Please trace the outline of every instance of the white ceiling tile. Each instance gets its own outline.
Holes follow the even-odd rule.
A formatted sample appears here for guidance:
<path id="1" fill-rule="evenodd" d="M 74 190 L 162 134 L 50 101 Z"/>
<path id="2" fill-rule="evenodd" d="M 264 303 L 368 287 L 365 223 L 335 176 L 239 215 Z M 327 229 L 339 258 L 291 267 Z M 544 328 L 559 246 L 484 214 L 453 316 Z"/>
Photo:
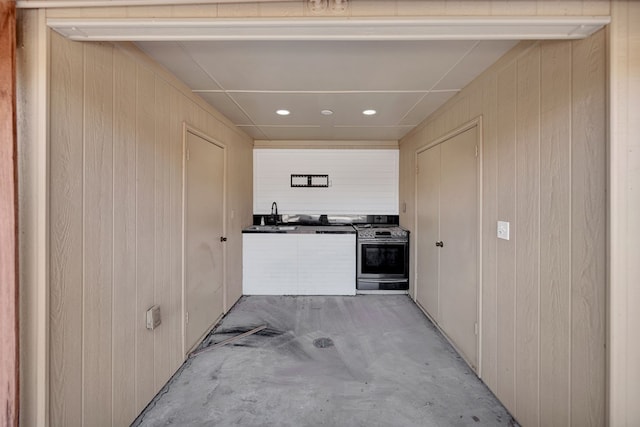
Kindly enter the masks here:
<path id="1" fill-rule="evenodd" d="M 446 92 L 432 92 L 428 94 L 401 120 L 400 125 L 415 126 L 422 122 L 427 117 L 434 112 L 449 99 L 457 93 L 457 91 L 450 91 Z"/>
<path id="2" fill-rule="evenodd" d="M 268 137 L 262 132 L 260 128 L 253 126 L 242 125 L 238 127 L 252 138 L 255 140 L 256 139 L 263 139 Z"/>
<path id="3" fill-rule="evenodd" d="M 394 126 L 392 127 L 335 127 L 336 133 L 343 135 L 344 139 L 349 140 L 359 139 L 384 140 L 399 140 L 409 132 L 414 126 Z"/>
<path id="4" fill-rule="evenodd" d="M 266 124 L 287 125 L 307 125 L 316 124 L 322 126 L 340 125 L 363 126 L 385 126 L 396 125 L 409 110 L 424 94 L 420 93 L 394 92 L 388 93 L 250 93 L 243 92 L 230 94 L 254 121 L 258 125 Z M 286 109 L 291 111 L 290 116 L 279 116 L 274 112 L 278 109 Z M 377 109 L 377 114 L 373 116 L 366 116 L 361 113 L 366 109 Z M 324 109 L 332 110 L 334 114 L 330 116 L 324 116 L 319 112 Z"/>
<path id="5" fill-rule="evenodd" d="M 266 41 L 262 42 L 230 41 L 226 42 L 184 42 L 183 46 L 200 66 L 214 76 L 220 85 L 227 90 L 372 90 L 428 90 L 476 43 L 472 41 L 407 41 L 401 42 L 379 41 L 308 41 L 304 42 L 288 41 Z"/>
<path id="6" fill-rule="evenodd" d="M 140 42 L 136 45 L 161 65 L 167 69 L 193 90 L 202 89 L 216 90 L 220 88 L 203 69 L 198 66 L 178 42 Z"/>
<path id="7" fill-rule="evenodd" d="M 507 40 L 501 41 L 480 41 L 477 46 L 438 83 L 434 89 L 440 89 L 444 90 L 457 89 L 459 90 L 463 88 L 496 61 L 505 53 L 518 43 L 517 41 Z"/>
<path id="8" fill-rule="evenodd" d="M 235 125 L 254 125 L 250 118 L 239 108 L 227 94 L 223 92 L 198 92 L 197 94 L 214 107 L 225 116 L 231 120 Z"/>

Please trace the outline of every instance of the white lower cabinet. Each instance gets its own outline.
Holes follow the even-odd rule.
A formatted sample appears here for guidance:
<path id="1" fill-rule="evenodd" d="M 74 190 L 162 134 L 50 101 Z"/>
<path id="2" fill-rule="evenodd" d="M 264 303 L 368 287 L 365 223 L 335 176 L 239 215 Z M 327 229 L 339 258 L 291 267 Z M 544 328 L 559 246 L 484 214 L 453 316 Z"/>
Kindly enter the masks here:
<path id="1" fill-rule="evenodd" d="M 305 234 L 245 233 L 243 237 L 243 294 L 248 295 L 355 295 L 356 255 L 355 234 Z"/>

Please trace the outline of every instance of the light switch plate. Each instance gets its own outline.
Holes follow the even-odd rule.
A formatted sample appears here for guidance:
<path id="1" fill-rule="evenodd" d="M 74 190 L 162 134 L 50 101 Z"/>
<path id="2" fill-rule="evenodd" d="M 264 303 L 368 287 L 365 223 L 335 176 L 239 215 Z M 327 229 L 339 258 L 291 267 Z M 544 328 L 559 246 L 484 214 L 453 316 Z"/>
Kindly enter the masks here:
<path id="1" fill-rule="evenodd" d="M 498 221 L 497 224 L 497 237 L 500 239 L 509 240 L 510 238 L 510 223 L 505 221 Z"/>

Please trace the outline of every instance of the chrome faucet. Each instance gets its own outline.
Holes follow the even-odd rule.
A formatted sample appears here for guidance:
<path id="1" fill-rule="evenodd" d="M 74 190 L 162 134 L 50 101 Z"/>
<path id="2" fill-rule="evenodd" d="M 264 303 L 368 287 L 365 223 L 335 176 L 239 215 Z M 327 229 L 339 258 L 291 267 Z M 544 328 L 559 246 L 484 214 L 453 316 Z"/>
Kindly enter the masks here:
<path id="1" fill-rule="evenodd" d="M 272 203 L 271 210 L 271 216 L 275 224 L 277 224 L 278 220 L 278 211 L 277 204 L 275 201 Z M 274 211 L 274 207 L 275 209 L 275 214 Z"/>

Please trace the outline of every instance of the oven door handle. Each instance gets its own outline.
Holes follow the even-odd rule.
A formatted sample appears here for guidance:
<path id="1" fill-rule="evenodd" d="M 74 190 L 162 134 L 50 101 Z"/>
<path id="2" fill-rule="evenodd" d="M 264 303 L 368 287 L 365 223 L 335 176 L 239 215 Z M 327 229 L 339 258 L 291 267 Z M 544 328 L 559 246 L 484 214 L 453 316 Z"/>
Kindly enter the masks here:
<path id="1" fill-rule="evenodd" d="M 378 244 L 382 243 L 383 244 L 401 244 L 408 243 L 408 240 L 404 239 L 391 239 L 379 238 L 377 239 L 358 239 L 358 242 L 362 244 L 376 243 Z"/>

